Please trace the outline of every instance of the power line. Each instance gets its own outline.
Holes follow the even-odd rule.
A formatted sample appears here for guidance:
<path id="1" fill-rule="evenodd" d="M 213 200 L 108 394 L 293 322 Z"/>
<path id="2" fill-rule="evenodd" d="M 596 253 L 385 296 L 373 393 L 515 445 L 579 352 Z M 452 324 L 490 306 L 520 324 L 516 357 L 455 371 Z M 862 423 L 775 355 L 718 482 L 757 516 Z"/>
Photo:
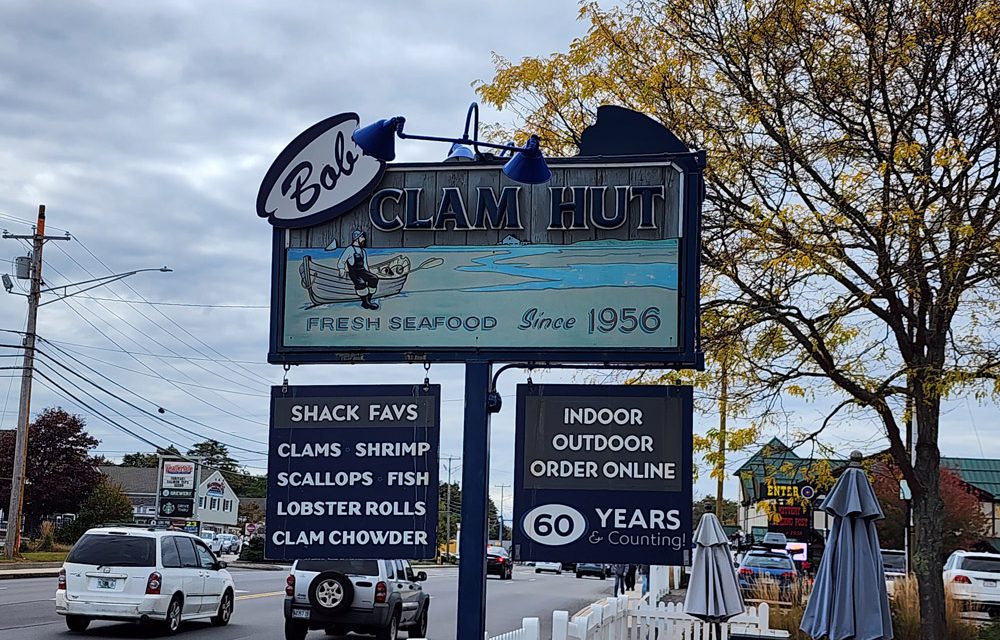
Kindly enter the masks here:
<path id="1" fill-rule="evenodd" d="M 187 347 L 204 356 L 205 354 L 192 347 L 140 311 L 136 310 L 142 317 L 172 338 L 179 341 Z M 98 303 L 100 307 L 105 310 L 124 324 L 140 334 L 144 334 L 137 327 L 103 303 Z M 220 377 L 236 385 L 245 386 L 245 385 L 221 375 L 196 362 L 193 362 L 194 366 L 213 376 Z M 147 334 L 145 337 L 150 340 L 158 346 L 171 352 L 179 356 L 180 354 L 155 338 Z M 104 318 L 101 318 L 105 323 L 123 336 L 132 339 L 132 338 L 113 325 Z M 93 274 L 63 250 L 63 252 L 89 275 L 93 276 Z M 49 267 L 62 277 L 66 277 L 54 267 Z M 168 363 L 164 363 L 175 369 L 179 373 L 183 373 Z M 68 299 L 66 299 L 67 305 L 73 308 Z M 188 376 L 193 382 L 195 380 L 189 376 Z M 214 359 L 212 362 L 217 363 Z"/>
<path id="2" fill-rule="evenodd" d="M 134 355 L 126 351 L 112 338 L 95 325 L 85 316 L 81 313 L 71 304 L 67 304 L 67 307 L 73 311 L 92 327 L 96 331 L 121 350 L 153 374 L 157 378 L 166 382 L 186 395 L 214 409 L 231 416 L 250 423 L 262 426 L 267 426 L 262 422 L 249 419 L 242 415 L 237 414 L 224 409 L 196 395 L 176 384 L 157 372 L 144 362 Z M 169 366 L 180 373 L 175 367 L 166 363 Z"/>
<path id="3" fill-rule="evenodd" d="M 151 417 L 180 431 L 201 439 L 209 439 L 205 434 L 201 434 L 176 424 L 160 416 L 145 410 L 106 389 L 83 375 L 60 362 L 52 356 L 36 348 L 36 352 L 103 392 L 147 416 Z M 224 444 L 228 447 L 250 453 L 267 455 L 263 452 L 244 448 L 221 440 L 215 439 L 219 444 Z M 135 396 L 140 398 L 142 397 L 100 373 L 95 371 L 97 374 Z M 239 438 L 260 444 L 267 443 L 243 437 L 235 436 Z M 221 433 L 229 433 L 219 429 L 212 429 Z M 123 417 L 128 417 L 118 413 Z"/>
<path id="4" fill-rule="evenodd" d="M 269 305 L 216 304 L 198 303 L 187 303 L 141 300 L 131 300 L 120 298 L 108 298 L 84 295 L 77 295 L 78 298 L 102 301 L 124 303 L 132 305 L 136 305 L 141 304 L 153 306 L 181 307 L 194 308 L 228 309 L 259 310 L 270 309 Z M 227 360 L 227 362 L 240 362 L 233 360 Z"/>
<path id="5" fill-rule="evenodd" d="M 175 384 L 194 386 L 219 392 L 252 397 L 265 398 L 269 398 L 269 394 L 248 392 L 209 386 L 200 383 L 171 380 Z M 157 376 L 144 371 L 134 369 L 98 358 L 80 353 L 81 356 L 111 367 L 119 369 L 137 375 L 159 378 L 162 379 L 161 376 Z M 45 339 L 41 339 L 46 343 L 51 345 L 65 355 L 84 366 L 86 366 L 76 358 L 70 355 L 69 351 L 59 347 L 57 341 L 52 341 Z"/>
<path id="6" fill-rule="evenodd" d="M 40 381 L 41 384 L 54 392 L 53 386 L 71 399 L 77 406 L 85 409 L 96 415 L 106 422 L 110 425 L 122 431 L 151 446 L 157 451 L 164 451 L 168 448 L 159 445 L 139 435 L 124 427 L 95 409 L 56 383 L 47 378 L 43 373 L 39 372 L 39 376 L 49 381 L 47 382 Z M 185 454 L 179 453 L 171 455 L 189 462 L 193 462 L 213 471 L 217 471 L 221 473 L 231 473 L 231 471 L 212 466 L 203 462 L 203 460 L 189 457 Z M 177 449 L 182 446 L 168 440 L 166 441 L 171 444 Z"/>
<path id="7" fill-rule="evenodd" d="M 269 384 L 269 380 L 258 374 L 245 368 L 230 360 L 223 354 L 207 343 L 200 339 L 170 317 L 157 307 L 152 307 L 164 318 L 199 343 L 227 362 L 234 364 L 248 374 L 261 380 L 266 384 Z M 78 244 L 100 264 L 112 274 L 114 272 L 77 237 Z M 148 302 L 145 297 L 127 282 L 121 283 L 144 302 Z M 182 341 L 186 346 L 203 355 L 199 350 L 191 347 Z M 145 317 L 140 311 L 139 313 Z"/>
<path id="8" fill-rule="evenodd" d="M 215 362 L 216 360 L 208 358 L 196 358 L 188 356 L 182 356 L 167 354 L 158 354 L 147 352 L 133 351 L 127 351 L 120 348 L 115 349 L 93 345 L 86 345 L 62 341 L 56 341 L 54 340 L 50 343 L 57 344 L 69 347 L 75 347 L 79 349 L 90 349 L 115 353 L 120 353 L 132 356 L 141 356 L 154 358 L 163 360 L 176 359 L 191 361 L 205 360 Z M 235 361 L 244 364 L 262 364 L 255 361 Z M 76 353 L 81 353 L 77 350 Z"/>

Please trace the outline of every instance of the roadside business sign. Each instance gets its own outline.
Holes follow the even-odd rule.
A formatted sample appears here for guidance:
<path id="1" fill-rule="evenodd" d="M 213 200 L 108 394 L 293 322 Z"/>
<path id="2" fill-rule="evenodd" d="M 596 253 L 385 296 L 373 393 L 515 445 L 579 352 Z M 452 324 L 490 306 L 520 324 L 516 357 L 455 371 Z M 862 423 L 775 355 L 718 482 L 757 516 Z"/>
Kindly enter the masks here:
<path id="1" fill-rule="evenodd" d="M 191 518 L 194 514 L 194 500 L 187 498 L 161 498 L 158 502 L 158 516 L 168 518 Z"/>
<path id="2" fill-rule="evenodd" d="M 440 385 L 317 386 L 272 387 L 268 469 L 266 558 L 274 560 L 313 559 L 430 559 L 437 551 Z"/>
<path id="3" fill-rule="evenodd" d="M 774 507 L 775 511 L 771 521 L 768 525 L 768 531 L 782 533 L 787 537 L 801 541 L 807 540 L 811 524 L 811 510 L 807 507 L 800 505 L 793 505 L 779 504 Z"/>
<path id="4" fill-rule="evenodd" d="M 198 485 L 199 466 L 196 461 L 167 457 L 160 457 L 157 476 L 156 513 L 158 517 L 175 519 L 180 518 L 189 519 L 195 516 L 195 505 L 196 489 Z"/>
<path id="5" fill-rule="evenodd" d="M 386 164 L 364 154 L 350 138 L 359 116 L 350 112 L 324 120 L 297 137 L 275 160 L 259 189 L 256 212 L 273 224 L 271 363 L 332 362 L 464 361 L 471 355 L 494 361 L 584 362 L 657 363 L 663 366 L 702 366 L 697 346 L 698 254 L 704 154 L 687 150 L 679 141 L 666 152 L 627 156 L 584 156 L 547 159 L 553 177 L 546 184 L 519 184 L 502 173 L 503 162 Z"/>
<path id="6" fill-rule="evenodd" d="M 691 387 L 669 386 L 539 385 L 518 385 L 517 398 L 514 513 L 514 556 L 521 560 L 617 562 L 668 565 L 690 564 L 692 516 L 692 428 L 693 396 Z"/>

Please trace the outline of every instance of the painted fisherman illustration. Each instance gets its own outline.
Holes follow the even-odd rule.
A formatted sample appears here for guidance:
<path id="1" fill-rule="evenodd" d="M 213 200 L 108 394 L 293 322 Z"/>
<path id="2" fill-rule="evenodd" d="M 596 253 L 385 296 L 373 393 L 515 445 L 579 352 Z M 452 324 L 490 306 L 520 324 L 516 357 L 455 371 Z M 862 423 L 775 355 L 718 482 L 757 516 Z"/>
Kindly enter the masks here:
<path id="1" fill-rule="evenodd" d="M 366 249 L 367 241 L 365 231 L 356 228 L 352 233 L 352 242 L 350 246 L 346 247 L 338 263 L 338 268 L 341 273 L 345 273 L 353 283 L 356 295 L 360 298 L 362 306 L 367 309 L 374 310 L 379 309 L 380 305 L 372 299 L 376 291 L 380 279 L 370 271 Z"/>

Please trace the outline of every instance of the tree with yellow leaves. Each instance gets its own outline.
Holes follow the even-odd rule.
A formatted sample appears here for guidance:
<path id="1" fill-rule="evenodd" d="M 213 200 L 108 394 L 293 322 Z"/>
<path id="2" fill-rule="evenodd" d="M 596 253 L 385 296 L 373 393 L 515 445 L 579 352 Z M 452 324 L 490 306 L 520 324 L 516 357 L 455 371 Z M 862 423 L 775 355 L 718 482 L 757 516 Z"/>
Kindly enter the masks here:
<path id="1" fill-rule="evenodd" d="M 880 420 L 892 457 L 912 491 L 915 526 L 914 565 L 920 588 L 922 631 L 928 639 L 945 638 L 938 439 L 942 399 L 962 393 L 1000 393 L 1000 334 L 994 321 L 1000 302 L 1000 4 L 995 0 L 634 0 L 609 10 L 587 2 L 579 10 L 591 29 L 564 52 L 514 63 L 497 57 L 495 78 L 477 88 L 484 101 L 516 111 L 523 129 L 541 133 L 546 150 L 559 154 L 573 149 L 600 104 L 617 104 L 650 114 L 709 157 L 704 227 L 704 265 L 717 291 L 705 304 L 754 318 L 748 341 L 771 343 L 773 350 L 759 376 L 771 387 L 840 394 L 841 407 L 867 411 Z M 912 459 L 901 422 L 912 420 L 916 430 Z"/>

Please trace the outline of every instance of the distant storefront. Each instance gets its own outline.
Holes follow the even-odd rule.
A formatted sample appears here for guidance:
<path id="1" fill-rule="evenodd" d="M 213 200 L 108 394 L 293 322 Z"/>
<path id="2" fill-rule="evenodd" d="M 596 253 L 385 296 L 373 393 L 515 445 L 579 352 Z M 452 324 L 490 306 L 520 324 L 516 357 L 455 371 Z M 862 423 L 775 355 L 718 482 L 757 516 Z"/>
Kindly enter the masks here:
<path id="1" fill-rule="evenodd" d="M 833 519 L 818 508 L 834 478 L 847 461 L 839 459 L 801 457 L 779 439 L 773 438 L 735 472 L 740 484 L 740 501 L 738 513 L 738 523 L 741 530 L 759 541 L 767 531 L 784 533 L 789 541 L 808 545 L 809 558 L 818 559 Z M 955 471 L 967 490 L 979 499 L 980 508 L 990 521 L 983 535 L 982 549 L 1000 552 L 1000 460 L 990 459 L 941 457 L 941 466 Z"/>
<path id="2" fill-rule="evenodd" d="M 217 471 L 209 473 L 205 468 L 197 493 L 197 501 L 194 520 L 199 521 L 203 530 L 221 531 L 236 526 L 239 506 L 239 499 L 221 473 Z M 142 524 L 150 524 L 157 520 L 156 510 L 157 468 L 109 466 L 98 466 L 99 471 L 122 488 L 132 505 L 134 522 Z"/>

